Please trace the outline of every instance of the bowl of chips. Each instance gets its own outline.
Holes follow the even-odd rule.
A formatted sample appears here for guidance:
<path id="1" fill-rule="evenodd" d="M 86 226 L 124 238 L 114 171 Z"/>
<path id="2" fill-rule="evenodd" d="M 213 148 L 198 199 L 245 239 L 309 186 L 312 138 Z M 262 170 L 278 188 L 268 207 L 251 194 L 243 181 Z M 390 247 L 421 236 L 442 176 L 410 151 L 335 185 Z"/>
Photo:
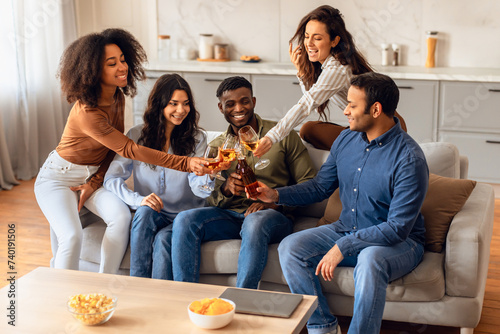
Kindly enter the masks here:
<path id="1" fill-rule="evenodd" d="M 196 326 L 206 329 L 214 329 L 221 328 L 228 325 L 234 317 L 235 311 L 235 303 L 230 300 L 222 298 L 204 298 L 206 299 L 196 300 L 189 304 L 188 309 L 189 318 Z"/>
<path id="2" fill-rule="evenodd" d="M 99 325 L 108 321 L 115 311 L 117 303 L 117 298 L 98 293 L 91 293 L 87 294 L 78 294 L 70 297 L 67 304 L 69 312 L 73 315 L 73 317 L 85 325 Z"/>

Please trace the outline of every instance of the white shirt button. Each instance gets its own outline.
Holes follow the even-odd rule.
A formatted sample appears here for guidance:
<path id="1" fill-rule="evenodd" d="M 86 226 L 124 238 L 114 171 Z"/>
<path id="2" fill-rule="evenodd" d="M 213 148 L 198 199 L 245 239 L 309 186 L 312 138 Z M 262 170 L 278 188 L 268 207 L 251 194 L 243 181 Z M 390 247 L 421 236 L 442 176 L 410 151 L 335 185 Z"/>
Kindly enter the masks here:
<path id="1" fill-rule="evenodd" d="M 369 148 L 367 148 L 366 150 L 368 153 L 369 149 Z"/>
<path id="2" fill-rule="evenodd" d="M 358 171 L 361 171 L 361 168 L 358 168 Z"/>
<path id="3" fill-rule="evenodd" d="M 352 212 L 356 211 L 354 210 L 356 209 L 352 209 Z"/>
<path id="4" fill-rule="evenodd" d="M 358 189 L 354 188 L 354 192 L 358 191 L 356 190 Z"/>

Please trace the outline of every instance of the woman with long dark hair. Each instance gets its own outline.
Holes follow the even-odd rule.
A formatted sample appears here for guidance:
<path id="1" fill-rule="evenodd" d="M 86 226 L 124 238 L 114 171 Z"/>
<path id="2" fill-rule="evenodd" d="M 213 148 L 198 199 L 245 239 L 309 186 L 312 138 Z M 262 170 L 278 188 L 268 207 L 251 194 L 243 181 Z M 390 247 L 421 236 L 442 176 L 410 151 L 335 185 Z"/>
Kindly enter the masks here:
<path id="1" fill-rule="evenodd" d="M 197 189 L 206 181 L 205 177 L 148 164 L 118 156 L 116 156 L 111 164 L 105 177 L 104 188 L 112 192 L 131 208 L 136 210 L 132 223 L 130 242 L 131 249 L 130 276 L 151 277 L 161 279 L 173 279 L 170 257 L 172 221 L 180 211 L 204 206 L 204 198 L 210 194 Z M 133 141 L 152 149 L 182 156 L 203 155 L 207 145 L 206 134 L 198 128 L 199 114 L 195 107 L 191 90 L 187 82 L 177 74 L 167 74 L 160 77 L 155 84 L 148 99 L 147 108 L 143 117 L 145 123 L 134 127 L 126 134 Z M 133 174 L 133 190 L 124 182 Z"/>
<path id="2" fill-rule="evenodd" d="M 347 105 L 347 93 L 352 76 L 373 71 L 366 59 L 357 49 L 351 35 L 347 30 L 341 14 L 339 10 L 325 4 L 313 10 L 302 19 L 298 26 L 295 35 L 291 38 L 289 52 L 291 60 L 297 70 L 297 74 L 303 94 L 302 98 L 287 113 L 259 142 L 255 155 L 261 156 L 267 152 L 273 144 L 279 141 L 304 120 L 315 109 L 323 119 L 327 119 L 326 109 L 330 101 L 343 110 Z M 317 148 L 329 150 L 335 139 L 345 127 L 330 122 L 307 122 L 301 129 L 301 137 Z M 402 127 L 406 132 L 406 127 L 402 118 L 396 113 Z M 297 41 L 298 45 L 293 49 L 292 42 Z"/>
<path id="3" fill-rule="evenodd" d="M 114 201 L 101 187 L 104 176 L 116 152 L 121 156 L 187 172 L 193 171 L 201 175 L 210 172 L 202 158 L 170 155 L 164 152 L 138 145 L 123 134 L 124 124 L 125 95 L 134 96 L 136 92 L 136 81 L 145 78 L 142 63 L 146 61 L 146 55 L 142 47 L 130 33 L 121 29 L 107 29 L 102 32 L 86 35 L 73 42 L 65 51 L 60 61 L 59 74 L 63 91 L 69 103 L 74 103 L 69 115 L 59 145 L 52 151 L 39 172 L 35 185 L 35 193 L 37 201 L 51 228 L 51 235 L 57 239 L 52 241 L 54 256 L 50 264 L 55 268 L 72 269 L 79 269 L 79 260 L 82 241 L 82 227 L 78 211 L 84 206 L 101 217 L 107 225 L 101 248 L 101 261 L 100 272 L 115 273 L 118 269 L 127 246 L 130 212 L 122 202 L 116 199 L 113 205 L 125 207 L 120 216 L 107 216 L 108 209 L 100 203 L 110 203 Z"/>

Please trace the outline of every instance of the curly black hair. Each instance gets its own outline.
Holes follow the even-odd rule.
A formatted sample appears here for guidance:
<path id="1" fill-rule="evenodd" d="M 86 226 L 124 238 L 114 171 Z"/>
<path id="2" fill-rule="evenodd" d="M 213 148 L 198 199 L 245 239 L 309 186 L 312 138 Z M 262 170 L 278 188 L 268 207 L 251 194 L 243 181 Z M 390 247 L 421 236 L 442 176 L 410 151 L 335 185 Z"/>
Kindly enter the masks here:
<path id="1" fill-rule="evenodd" d="M 81 37 L 69 45 L 62 55 L 57 76 L 60 78 L 62 91 L 66 96 L 67 102 L 72 103 L 80 99 L 82 103 L 91 107 L 96 107 L 101 93 L 101 87 L 100 82 L 104 61 L 106 45 L 115 44 L 120 48 L 123 53 L 128 66 L 127 86 L 121 88 L 124 94 L 133 97 L 137 93 L 136 80 L 145 80 L 145 72 L 142 64 L 148 60 L 145 51 L 138 41 L 126 30 L 113 28 L 104 30 L 100 33 L 92 33 Z"/>
<path id="2" fill-rule="evenodd" d="M 184 156 L 195 153 L 196 143 L 195 137 L 200 129 L 198 126 L 199 114 L 195 107 L 194 99 L 189 85 L 179 74 L 166 74 L 158 78 L 149 96 L 146 110 L 143 116 L 144 124 L 138 143 L 147 147 L 158 150 L 163 150 L 167 140 L 165 133 L 167 121 L 163 113 L 164 109 L 170 101 L 175 90 L 181 90 L 185 91 L 188 97 L 190 110 L 183 122 L 179 125 L 174 127 L 170 138 L 172 150 L 174 154 Z"/>
<path id="3" fill-rule="evenodd" d="M 253 92 L 252 85 L 247 79 L 241 76 L 232 76 L 234 77 L 229 77 L 225 79 L 222 81 L 217 89 L 216 93 L 216 97 L 220 99 L 220 97 L 225 93 L 223 92 L 235 90 L 244 87 L 249 89 L 251 93 L 252 97 L 253 96 Z"/>

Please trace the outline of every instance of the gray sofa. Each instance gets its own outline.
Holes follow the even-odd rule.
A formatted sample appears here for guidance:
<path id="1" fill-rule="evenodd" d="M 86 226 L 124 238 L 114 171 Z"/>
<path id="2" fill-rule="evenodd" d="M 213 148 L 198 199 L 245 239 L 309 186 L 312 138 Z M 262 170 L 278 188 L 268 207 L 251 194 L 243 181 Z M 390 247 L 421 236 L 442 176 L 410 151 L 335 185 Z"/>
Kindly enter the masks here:
<path id="1" fill-rule="evenodd" d="M 391 283 L 387 289 L 386 305 L 383 318 L 387 320 L 424 324 L 461 327 L 461 334 L 472 334 L 480 319 L 489 261 L 489 250 L 493 227 L 494 193 L 492 186 L 478 182 L 462 209 L 454 217 L 447 235 L 444 250 L 440 253 L 426 251 L 422 262 L 415 270 L 402 278 Z M 202 247 L 201 282 L 205 283 L 234 286 L 236 281 L 237 259 L 241 240 L 226 240 L 205 243 Z M 453 178 L 467 178 L 468 161 L 466 157 L 460 157 L 456 147 L 448 143 L 421 143 L 431 173 Z M 353 268 L 337 268 L 332 282 L 322 282 L 331 310 L 335 315 L 352 316 L 354 288 Z M 84 236 L 80 264 L 81 270 L 98 271 L 100 258 L 100 245 L 106 225 L 97 217 L 88 212 L 82 214 L 84 228 Z M 277 244 L 269 245 L 269 256 L 259 289 L 281 291 L 290 291 L 280 269 L 277 250 Z M 295 221 L 295 231 L 314 227 L 323 215 L 327 200 L 300 209 Z M 306 145 L 316 167 L 320 168 L 329 152 L 315 149 L 311 145 Z M 130 254 L 128 249 L 121 266 L 120 274 L 128 274 Z M 217 133 L 211 133 L 208 137 L 213 137 Z"/>

